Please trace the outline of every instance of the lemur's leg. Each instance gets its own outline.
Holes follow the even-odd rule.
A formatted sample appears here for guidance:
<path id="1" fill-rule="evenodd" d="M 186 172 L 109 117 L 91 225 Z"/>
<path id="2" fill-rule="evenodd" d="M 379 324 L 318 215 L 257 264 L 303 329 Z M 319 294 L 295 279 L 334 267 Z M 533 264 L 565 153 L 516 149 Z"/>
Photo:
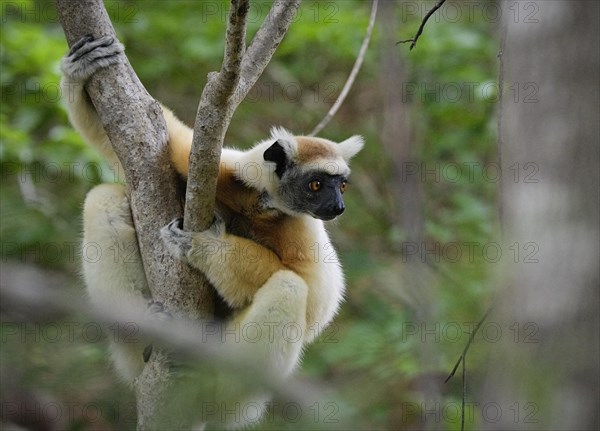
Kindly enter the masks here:
<path id="1" fill-rule="evenodd" d="M 306 332 L 306 312 L 308 287 L 303 279 L 293 271 L 281 270 L 274 273 L 269 279 L 257 292 L 250 306 L 244 310 L 226 325 L 230 334 L 234 331 L 240 333 L 239 342 L 233 343 L 227 343 L 229 350 L 233 350 L 234 357 L 243 357 L 250 354 L 257 360 L 256 364 L 266 367 L 270 375 L 277 378 L 284 378 L 290 375 L 299 363 L 301 355 Z"/>
<path id="2" fill-rule="evenodd" d="M 84 207 L 84 236 L 82 249 L 83 271 L 86 284 L 91 301 L 100 306 L 127 310 L 132 309 L 144 314 L 150 296 L 131 216 L 130 209 L 124 186 L 115 184 L 104 184 L 96 187 L 88 193 Z M 135 343 L 137 335 L 133 325 L 130 330 L 110 331 L 110 343 L 115 368 L 124 379 L 130 382 L 142 371 L 144 343 Z"/>
<path id="3" fill-rule="evenodd" d="M 206 276 L 230 307 L 237 309 L 249 305 L 258 291 L 277 271 L 286 269 L 277 255 L 265 247 L 248 239 L 226 233 L 224 222 L 218 217 L 210 228 L 202 232 L 186 232 L 182 230 L 182 219 L 175 220 L 161 230 L 161 235 L 167 247 L 174 256 L 187 260 L 189 264 L 203 271 Z"/>
<path id="4" fill-rule="evenodd" d="M 175 220 L 160 231 L 167 248 L 176 256 L 185 259 L 193 266 L 203 271 L 222 297 L 234 308 L 239 310 L 239 314 L 228 324 L 229 333 L 240 335 L 236 341 L 233 335 L 227 347 L 235 357 L 253 356 L 257 359 L 257 363 L 267 367 L 271 374 L 280 377 L 288 376 L 298 363 L 306 333 L 306 313 L 308 286 L 298 274 L 285 268 L 275 254 L 266 248 L 250 240 L 225 233 L 222 221 L 218 220 L 205 232 L 191 233 L 182 230 L 180 220 Z"/>
<path id="5" fill-rule="evenodd" d="M 291 374 L 298 365 L 301 358 L 306 327 L 306 309 L 308 288 L 304 280 L 292 271 L 280 270 L 273 274 L 263 286 L 258 289 L 251 304 L 240 312 L 233 320 L 229 321 L 220 336 L 222 353 L 227 358 L 235 358 L 249 364 L 265 376 L 280 382 Z M 238 377 L 232 377 L 230 373 L 224 375 L 220 372 L 216 397 L 225 401 L 219 404 L 221 416 L 228 419 L 227 429 L 245 429 L 258 423 L 266 411 L 271 395 L 267 389 L 261 386 L 261 382 L 248 379 L 249 375 L 241 383 Z M 244 414 L 233 417 L 226 412 L 236 411 L 236 405 Z"/>

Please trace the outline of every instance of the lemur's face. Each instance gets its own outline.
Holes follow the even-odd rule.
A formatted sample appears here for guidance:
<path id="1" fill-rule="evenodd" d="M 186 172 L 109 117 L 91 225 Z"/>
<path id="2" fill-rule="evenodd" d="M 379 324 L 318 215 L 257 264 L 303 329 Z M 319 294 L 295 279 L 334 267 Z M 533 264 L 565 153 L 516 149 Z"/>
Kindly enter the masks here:
<path id="1" fill-rule="evenodd" d="M 295 212 L 308 214 L 318 219 L 325 220 L 331 220 L 342 214 L 345 208 L 343 198 L 343 194 L 346 188 L 347 182 L 346 176 L 340 175 L 331 175 L 325 171 L 316 169 L 304 172 L 296 167 L 292 167 L 284 175 L 280 184 L 279 190 L 281 199 L 288 208 Z"/>
<path id="2" fill-rule="evenodd" d="M 316 139 L 310 141 L 306 138 L 298 138 L 293 153 L 285 142 L 277 141 L 264 152 L 264 161 L 275 163 L 275 176 L 276 188 L 271 193 L 274 206 L 287 213 L 296 214 L 308 214 L 315 218 L 327 221 L 335 218 L 343 213 L 345 208 L 343 197 L 347 184 L 350 171 L 344 159 L 337 154 L 334 143 L 325 143 Z"/>

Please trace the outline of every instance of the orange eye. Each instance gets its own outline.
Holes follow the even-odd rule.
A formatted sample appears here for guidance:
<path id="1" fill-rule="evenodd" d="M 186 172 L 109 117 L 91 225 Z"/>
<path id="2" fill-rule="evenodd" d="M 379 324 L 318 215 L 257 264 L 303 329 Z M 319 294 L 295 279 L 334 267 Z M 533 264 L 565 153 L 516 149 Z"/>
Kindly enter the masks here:
<path id="1" fill-rule="evenodd" d="M 316 192 L 320 190 L 322 185 L 320 181 L 316 180 L 313 180 L 310 184 L 310 189 L 314 192 Z"/>
<path id="2" fill-rule="evenodd" d="M 347 185 L 347 181 L 342 181 L 340 187 L 340 191 L 342 194 L 346 191 Z"/>

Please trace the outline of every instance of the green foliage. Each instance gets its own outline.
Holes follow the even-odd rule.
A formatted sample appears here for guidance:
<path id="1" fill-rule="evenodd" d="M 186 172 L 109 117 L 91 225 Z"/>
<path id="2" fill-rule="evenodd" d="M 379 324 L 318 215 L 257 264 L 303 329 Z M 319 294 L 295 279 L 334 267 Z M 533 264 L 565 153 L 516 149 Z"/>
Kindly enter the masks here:
<path id="1" fill-rule="evenodd" d="M 378 50 L 381 28 L 376 28 L 373 44 L 349 98 L 323 135 L 338 140 L 353 134 L 365 134 L 368 146 L 357 158 L 347 200 L 347 214 L 331 229 L 348 277 L 348 299 L 335 323 L 307 352 L 303 368 L 305 374 L 338 389 L 336 418 L 359 427 L 391 427 L 400 422 L 409 427 L 419 421 L 412 417 L 402 422 L 405 409 L 419 402 L 419 383 L 430 378 L 438 382 L 451 368 L 467 338 L 422 337 L 421 323 L 438 333 L 453 322 L 477 322 L 486 307 L 491 273 L 496 269 L 478 248 L 472 260 L 466 254 L 456 261 L 431 261 L 433 297 L 422 299 L 403 282 L 406 263 L 401 244 L 406 235 L 397 223 L 392 164 L 381 144 L 381 93 L 377 83 L 381 58 Z M 2 259 L 13 259 L 78 273 L 80 210 L 87 190 L 97 183 L 113 180 L 113 174 L 71 128 L 58 98 L 59 62 L 67 47 L 50 2 L 31 0 L 2 5 L 0 138 Z M 397 55 L 402 57 L 407 71 L 407 91 L 419 162 L 426 168 L 473 165 L 480 169 L 495 160 L 495 106 L 496 48 L 493 25 L 480 19 L 453 21 L 431 19 L 415 49 L 409 53 L 407 45 L 398 45 Z M 323 117 L 343 87 L 362 41 L 369 17 L 369 2 L 355 0 L 339 2 L 306 1 L 267 70 L 235 114 L 226 144 L 244 149 L 265 136 L 272 125 L 282 125 L 298 133 L 307 132 Z M 209 2 L 181 1 L 154 2 L 112 1 L 106 4 L 131 63 L 149 92 L 191 124 L 207 73 L 220 67 L 228 1 Z M 474 242 L 482 245 L 493 241 L 497 223 L 496 206 L 497 183 L 477 174 L 471 179 L 464 174 L 454 181 L 429 175 L 421 183 L 424 193 L 425 243 L 431 247 Z M 46 343 L 3 344 L 3 361 L 26 368 L 30 386 L 52 392 L 66 400 L 74 398 L 95 401 L 111 412 L 114 381 L 108 380 L 104 345 L 80 342 L 68 344 L 62 357 L 57 346 Z M 396 11 L 401 22 L 398 40 L 413 36 L 422 17 L 401 15 L 399 5 Z M 270 2 L 252 2 L 249 41 L 267 12 Z M 459 398 L 459 387 L 450 385 L 440 403 L 455 403 Z M 268 425 L 274 429 L 295 426 L 276 420 Z M 421 321 L 422 302 L 427 302 L 429 320 Z M 121 430 L 125 425 L 116 421 L 108 425 Z M 409 336 L 412 325 L 417 325 L 417 333 Z M 127 405 L 131 398 L 122 397 L 117 399 Z M 456 429 L 454 421 L 442 427 Z"/>

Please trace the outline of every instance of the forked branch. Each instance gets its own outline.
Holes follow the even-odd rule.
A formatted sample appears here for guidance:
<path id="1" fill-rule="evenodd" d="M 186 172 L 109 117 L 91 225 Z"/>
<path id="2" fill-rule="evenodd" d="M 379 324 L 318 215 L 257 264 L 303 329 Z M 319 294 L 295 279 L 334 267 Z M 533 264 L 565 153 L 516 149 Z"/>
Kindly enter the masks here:
<path id="1" fill-rule="evenodd" d="M 241 79 L 235 96 L 234 105 L 235 107 L 243 100 L 259 78 L 270 61 L 273 55 L 286 33 L 300 5 L 301 0 L 291 0 L 281 1 L 279 0 L 274 2 L 268 15 L 255 35 L 246 53 L 242 62 Z"/>
<path id="2" fill-rule="evenodd" d="M 222 69 L 219 73 L 209 74 L 209 80 L 203 92 L 196 116 L 191 154 L 184 215 L 184 228 L 189 231 L 202 231 L 209 227 L 213 219 L 216 191 L 216 183 L 224 137 L 235 110 L 256 82 L 270 61 L 277 47 L 283 38 L 300 4 L 300 0 L 276 1 L 246 51 L 245 47 L 246 25 L 248 6 L 248 0 L 232 0 L 228 22 L 226 46 Z"/>

